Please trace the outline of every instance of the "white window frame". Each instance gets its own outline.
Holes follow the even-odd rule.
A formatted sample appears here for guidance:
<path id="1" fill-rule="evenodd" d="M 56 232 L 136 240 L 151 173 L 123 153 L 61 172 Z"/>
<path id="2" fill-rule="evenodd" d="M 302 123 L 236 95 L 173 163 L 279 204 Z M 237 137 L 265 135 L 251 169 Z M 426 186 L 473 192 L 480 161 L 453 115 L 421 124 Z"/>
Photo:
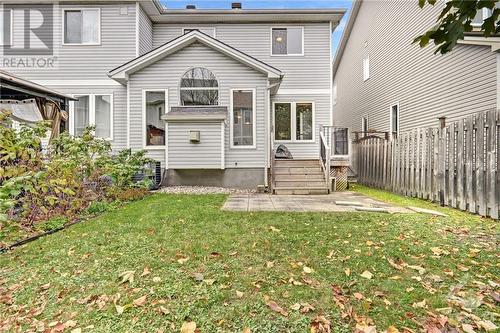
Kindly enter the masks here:
<path id="1" fill-rule="evenodd" d="M 179 91 L 178 98 L 178 105 L 184 107 L 210 107 L 222 105 L 220 103 L 221 93 L 221 89 L 218 77 L 214 72 L 213 70 L 206 68 L 208 67 L 198 66 L 193 66 L 184 71 L 178 83 L 178 93 Z M 181 87 L 182 78 L 186 73 L 195 68 L 203 68 L 209 70 L 215 77 L 217 81 L 217 87 Z M 218 92 L 218 97 L 217 104 L 213 105 L 190 105 L 186 106 L 182 104 L 182 100 L 181 91 L 184 90 L 213 90 Z"/>
<path id="2" fill-rule="evenodd" d="M 185 30 L 198 30 L 203 33 L 201 30 L 204 29 L 212 29 L 213 31 L 213 35 L 210 37 L 216 38 L 216 28 L 214 27 L 206 27 L 194 26 L 192 27 L 188 26 L 184 26 L 186 27 L 182 27 L 181 31 L 182 35 L 186 34 Z"/>
<path id="3" fill-rule="evenodd" d="M 61 33 L 62 39 L 61 41 L 63 46 L 96 46 L 101 45 L 101 29 L 102 23 L 101 12 L 101 8 L 97 7 L 74 7 L 68 8 L 70 7 L 66 8 L 62 8 L 62 29 Z M 65 12 L 68 11 L 83 11 L 85 10 L 97 10 L 98 12 L 98 41 L 94 43 L 67 43 L 65 42 L 66 38 L 65 33 L 66 29 L 65 28 Z"/>
<path id="4" fill-rule="evenodd" d="M 368 54 L 366 57 L 363 57 L 363 81 L 367 81 L 370 77 L 370 58 Z"/>
<path id="5" fill-rule="evenodd" d="M 256 134 L 256 115 L 257 111 L 256 102 L 256 88 L 234 88 L 230 90 L 230 149 L 256 149 L 257 145 L 256 144 L 257 139 Z M 233 105 L 233 91 L 251 91 L 253 95 L 252 97 L 253 111 L 253 124 L 252 128 L 253 134 L 253 144 L 244 146 L 240 145 L 234 145 L 234 139 L 233 134 L 234 136 L 233 130 L 234 132 L 233 125 L 234 118 Z M 242 121 L 244 121 L 243 114 L 242 115 Z"/>
<path id="6" fill-rule="evenodd" d="M 275 104 L 290 104 L 291 108 L 290 113 L 291 111 L 291 140 L 281 140 L 275 139 L 275 143 L 314 143 L 316 140 L 316 124 L 315 117 L 316 113 L 315 108 L 315 102 L 311 101 L 273 101 L 273 131 L 277 130 L 276 129 L 275 122 L 276 118 L 275 111 Z M 296 108 L 297 104 L 312 104 L 312 129 L 313 127 L 312 139 L 308 140 L 303 140 L 297 139 L 296 134 Z"/>
<path id="7" fill-rule="evenodd" d="M 399 102 L 395 102 L 390 105 L 390 109 L 389 113 L 390 119 L 390 132 L 391 138 L 394 132 L 393 129 L 393 119 L 392 115 L 393 107 L 396 106 L 397 108 L 397 128 L 396 135 L 399 136 L 400 130 L 400 117 L 401 113 L 400 110 L 400 106 Z"/>
<path id="8" fill-rule="evenodd" d="M 2 40 L 0 40 L 0 46 L 12 46 L 13 44 L 13 40 L 14 36 L 13 31 L 14 26 L 13 25 L 14 14 L 12 9 L 10 8 L 9 7 L 10 17 L 10 44 L 3 44 L 5 37 L 4 35 Z M 2 7 L 2 11 L 0 13 L 2 15 L 4 14 L 5 8 Z"/>
<path id="9" fill-rule="evenodd" d="M 70 95 L 76 98 L 85 96 L 89 97 L 89 126 L 95 126 L 95 96 L 110 96 L 110 137 L 104 138 L 100 138 L 106 140 L 113 141 L 114 137 L 114 95 L 111 93 L 77 93 Z M 75 118 L 75 107 L 74 105 L 75 101 L 70 101 L 70 111 L 69 118 L 70 116 L 69 127 L 69 131 L 71 135 L 75 135 L 75 126 L 74 122 Z"/>
<path id="10" fill-rule="evenodd" d="M 142 124 L 141 122 L 142 130 L 142 134 L 143 150 L 165 150 L 167 146 L 167 124 L 168 123 L 164 122 L 165 137 L 165 145 L 157 145 L 151 146 L 146 144 L 147 142 L 146 137 L 147 133 L 146 128 L 146 92 L 163 92 L 165 96 L 165 105 L 164 114 L 167 114 L 169 109 L 168 98 L 168 89 L 159 89 L 149 88 L 147 89 L 142 89 Z"/>
<path id="11" fill-rule="evenodd" d="M 281 57 L 300 56 L 304 56 L 305 50 L 305 40 L 304 27 L 302 26 L 273 26 L 271 27 L 270 28 L 270 56 L 275 57 Z M 273 29 L 288 29 L 290 28 L 300 28 L 302 32 L 302 51 L 299 55 L 299 53 L 295 54 L 296 53 L 290 54 L 291 53 L 283 54 L 273 54 Z"/>

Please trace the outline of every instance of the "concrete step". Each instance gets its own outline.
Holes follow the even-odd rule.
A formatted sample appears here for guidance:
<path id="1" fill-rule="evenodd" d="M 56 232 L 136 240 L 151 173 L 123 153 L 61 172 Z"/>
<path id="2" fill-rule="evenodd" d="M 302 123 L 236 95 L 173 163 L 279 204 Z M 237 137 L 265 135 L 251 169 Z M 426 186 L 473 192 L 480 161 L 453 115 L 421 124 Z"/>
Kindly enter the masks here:
<path id="1" fill-rule="evenodd" d="M 301 181 L 297 180 L 281 181 L 276 180 L 275 182 L 275 186 L 278 187 L 308 188 L 313 187 L 322 187 L 322 186 L 326 187 L 326 184 L 324 180 L 314 181 L 309 180 Z"/>
<path id="2" fill-rule="evenodd" d="M 276 174 L 274 178 L 277 181 L 289 181 L 293 180 L 300 181 L 309 181 L 307 180 L 317 181 L 321 180 L 324 181 L 324 175 L 321 171 L 321 173 L 307 174 L 293 174 L 295 175 L 289 174 Z"/>
<path id="3" fill-rule="evenodd" d="M 278 195 L 299 195 L 328 194 L 328 189 L 324 186 L 322 187 L 303 187 L 305 188 L 275 187 L 274 189 L 274 193 Z"/>

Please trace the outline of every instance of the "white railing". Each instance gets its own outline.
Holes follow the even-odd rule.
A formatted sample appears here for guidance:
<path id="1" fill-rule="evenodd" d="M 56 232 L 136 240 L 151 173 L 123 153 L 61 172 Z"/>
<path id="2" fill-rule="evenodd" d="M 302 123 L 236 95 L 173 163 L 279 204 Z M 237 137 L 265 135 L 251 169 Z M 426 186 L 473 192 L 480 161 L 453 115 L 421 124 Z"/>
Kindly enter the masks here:
<path id="1" fill-rule="evenodd" d="M 321 164 L 325 177 L 326 185 L 330 192 L 331 189 L 330 165 L 331 163 L 331 152 L 330 147 L 326 138 L 324 134 L 323 126 L 320 126 L 319 152 L 320 156 L 319 157 Z"/>

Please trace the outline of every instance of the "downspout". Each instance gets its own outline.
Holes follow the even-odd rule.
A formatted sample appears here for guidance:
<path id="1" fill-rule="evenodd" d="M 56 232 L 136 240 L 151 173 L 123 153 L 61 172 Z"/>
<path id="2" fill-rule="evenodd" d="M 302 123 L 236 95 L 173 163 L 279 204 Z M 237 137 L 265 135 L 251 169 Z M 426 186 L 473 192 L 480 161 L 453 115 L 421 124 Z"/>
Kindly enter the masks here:
<path id="1" fill-rule="evenodd" d="M 266 117 L 266 130 L 268 134 L 266 141 L 266 156 L 265 179 L 265 185 L 267 189 L 269 187 L 268 176 L 268 171 L 271 166 L 270 163 L 271 154 L 273 150 L 272 148 L 274 144 L 272 137 L 272 132 L 275 129 L 271 127 L 272 118 L 272 114 L 270 96 L 270 91 L 275 87 L 280 85 L 282 77 L 281 77 L 279 82 L 272 84 L 267 83 L 266 96 L 266 110 L 267 108 Z"/>

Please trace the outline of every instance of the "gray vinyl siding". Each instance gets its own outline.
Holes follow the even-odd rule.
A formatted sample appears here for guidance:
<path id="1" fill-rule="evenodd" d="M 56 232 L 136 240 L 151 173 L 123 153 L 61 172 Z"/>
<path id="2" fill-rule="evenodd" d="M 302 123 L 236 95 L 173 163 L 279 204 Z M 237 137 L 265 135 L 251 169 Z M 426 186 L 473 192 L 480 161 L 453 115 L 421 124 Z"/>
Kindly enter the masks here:
<path id="1" fill-rule="evenodd" d="M 272 103 L 279 102 L 314 102 L 314 123 L 315 127 L 314 142 L 303 142 L 297 141 L 275 142 L 274 147 L 275 148 L 282 144 L 286 146 L 290 151 L 294 158 L 305 159 L 311 159 L 318 158 L 319 154 L 319 129 L 320 125 L 330 125 L 331 120 L 330 113 L 330 95 L 277 95 L 272 97 Z M 295 132 L 295 128 L 292 128 L 292 137 Z"/>
<path id="2" fill-rule="evenodd" d="M 220 169 L 222 159 L 221 148 L 221 122 L 213 122 L 209 123 L 197 122 L 180 123 L 176 122 L 167 123 L 168 128 L 167 132 L 168 134 L 167 140 L 168 144 L 168 169 L 205 169 L 209 168 L 216 169 Z M 200 143 L 194 144 L 190 142 L 189 137 L 190 130 L 195 130 L 200 131 Z"/>
<path id="3" fill-rule="evenodd" d="M 139 56 L 151 50 L 153 46 L 153 41 L 152 30 L 153 26 L 152 22 L 148 16 L 143 9 L 139 5 L 139 10 L 138 17 L 139 21 L 138 26 L 139 31 L 138 36 Z"/>
<path id="4" fill-rule="evenodd" d="M 217 39 L 281 70 L 285 75 L 280 89 L 330 89 L 331 82 L 330 65 L 331 56 L 330 45 L 331 34 L 329 22 L 321 23 L 289 24 L 284 23 L 242 24 L 229 24 L 197 25 L 197 27 L 215 27 Z M 304 27 L 304 56 L 271 56 L 271 27 L 298 26 Z M 182 32 L 184 25 L 162 24 L 153 24 L 153 47 L 159 46 L 179 36 Z"/>
<path id="5" fill-rule="evenodd" d="M 52 86 L 48 87 L 64 93 L 72 95 L 91 94 L 109 94 L 113 95 L 113 140 L 110 141 L 113 151 L 117 152 L 120 150 L 126 149 L 126 113 L 127 107 L 126 103 L 127 99 L 127 94 L 126 87 L 122 86 L 115 86 L 111 87 L 107 86 Z"/>
<path id="6" fill-rule="evenodd" d="M 142 96 L 143 89 L 168 89 L 168 107 L 179 106 L 179 81 L 184 72 L 194 66 L 206 67 L 216 75 L 219 85 L 219 105 L 229 107 L 230 99 L 230 89 L 241 88 L 256 88 L 256 130 L 256 149 L 229 149 L 229 128 L 226 127 L 225 136 L 225 162 L 226 168 L 242 167 L 240 168 L 264 167 L 266 154 L 265 141 L 266 136 L 265 123 L 267 84 L 266 76 L 214 50 L 199 43 L 195 43 L 175 53 L 168 56 L 130 76 L 130 142 L 133 149 L 143 149 Z M 165 151 L 149 150 L 148 155 L 165 163 Z"/>
<path id="7" fill-rule="evenodd" d="M 413 39 L 433 26 L 440 12 L 442 4 L 435 7 L 428 6 L 422 11 L 414 1 L 363 1 L 334 80 L 337 87 L 337 102 L 334 106 L 333 118 L 336 125 L 350 127 L 355 130 L 361 130 L 361 118 L 367 116 L 369 121 L 369 129 L 381 131 L 390 131 L 389 109 L 392 103 L 400 102 L 400 127 L 402 131 L 417 127 L 438 126 L 437 118 L 445 115 L 449 121 L 468 114 L 497 108 L 498 89 L 497 54 L 491 51 L 491 47 L 471 45 L 457 45 L 451 54 L 443 55 L 434 55 L 435 46 L 422 49 L 412 43 Z M 362 58 L 368 54 L 370 59 L 370 78 L 363 83 Z"/>
<path id="8" fill-rule="evenodd" d="M 59 4 L 59 8 L 55 14 L 54 20 L 55 34 L 54 38 L 55 50 L 57 58 L 56 67 L 52 69 L 19 69 L 7 67 L 2 68 L 27 79 L 51 80 L 108 79 L 107 75 L 108 71 L 135 57 L 136 53 L 135 15 L 136 7 L 135 2 L 125 3 L 102 3 L 88 4 L 76 3 L 68 4 L 63 2 Z M 62 11 L 66 8 L 101 8 L 101 45 L 62 45 Z M 14 18 L 14 31 L 23 31 L 22 20 Z M 127 7 L 127 15 L 120 14 L 121 7 Z"/>

